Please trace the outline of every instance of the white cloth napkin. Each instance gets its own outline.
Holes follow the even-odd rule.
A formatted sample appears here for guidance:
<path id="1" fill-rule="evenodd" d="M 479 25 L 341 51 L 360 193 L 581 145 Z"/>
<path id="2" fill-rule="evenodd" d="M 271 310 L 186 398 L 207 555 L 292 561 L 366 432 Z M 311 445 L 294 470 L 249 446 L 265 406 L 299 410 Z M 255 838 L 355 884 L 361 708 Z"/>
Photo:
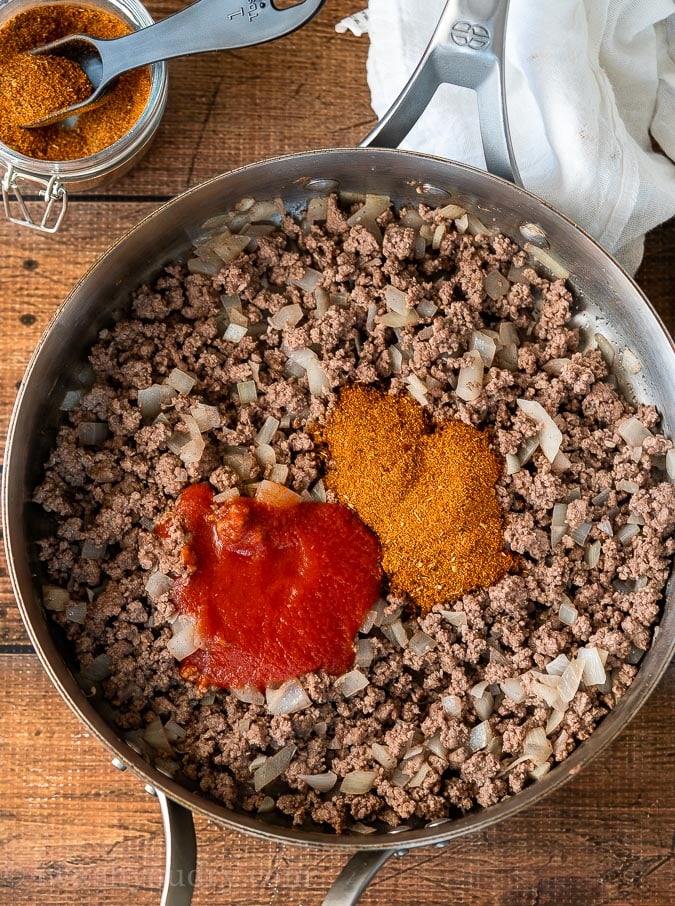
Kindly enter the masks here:
<path id="1" fill-rule="evenodd" d="M 633 274 L 642 259 L 645 233 L 675 214 L 675 18 L 673 0 L 512 0 L 508 19 L 506 79 L 512 141 L 525 187 L 549 201 L 588 231 Z M 399 93 L 421 57 L 445 4 L 442 0 L 369 0 L 368 27 L 371 42 L 368 59 L 368 79 L 374 111 L 381 117 Z M 401 146 L 484 167 L 474 92 L 445 85 L 435 96 Z M 662 151 L 655 150 L 652 137 Z"/>

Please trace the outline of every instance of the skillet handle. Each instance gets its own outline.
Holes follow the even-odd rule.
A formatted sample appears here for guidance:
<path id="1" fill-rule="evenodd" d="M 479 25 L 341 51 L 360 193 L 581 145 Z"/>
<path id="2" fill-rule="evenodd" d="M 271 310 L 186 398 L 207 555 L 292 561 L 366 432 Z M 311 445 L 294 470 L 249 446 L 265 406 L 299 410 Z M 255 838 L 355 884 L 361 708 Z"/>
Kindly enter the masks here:
<path id="1" fill-rule="evenodd" d="M 372 879 L 379 870 L 392 855 L 403 855 L 405 850 L 368 850 L 360 851 L 350 858 L 340 873 L 323 901 L 321 906 L 354 906 Z"/>
<path id="2" fill-rule="evenodd" d="M 505 85 L 505 41 L 509 0 L 448 0 L 435 30 L 420 62 L 406 85 L 389 110 L 359 145 L 364 146 L 397 147 L 415 124 L 441 84 L 445 83 L 475 90 L 477 97 L 479 121 L 487 171 L 522 186 L 511 142 L 506 106 Z"/>
<path id="3" fill-rule="evenodd" d="M 165 874 L 160 906 L 190 906 L 195 880 L 197 860 L 196 838 L 192 814 L 188 809 L 169 798 L 160 791 L 149 785 L 145 788 L 148 793 L 157 797 L 161 812 L 166 845 Z"/>

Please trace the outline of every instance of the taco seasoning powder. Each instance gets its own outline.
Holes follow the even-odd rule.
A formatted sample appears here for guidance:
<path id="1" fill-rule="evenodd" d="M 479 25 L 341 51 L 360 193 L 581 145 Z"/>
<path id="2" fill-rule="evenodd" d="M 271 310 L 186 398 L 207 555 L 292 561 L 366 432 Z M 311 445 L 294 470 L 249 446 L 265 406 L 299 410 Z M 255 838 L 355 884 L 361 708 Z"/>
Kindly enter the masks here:
<path id="1" fill-rule="evenodd" d="M 132 29 L 125 21 L 103 10 L 66 5 L 47 5 L 26 9 L 10 19 L 0 29 L 0 142 L 28 157 L 43 160 L 63 161 L 88 157 L 107 148 L 129 131 L 145 109 L 151 90 L 151 71 L 146 67 L 120 75 L 102 105 L 77 117 L 73 125 L 60 123 L 34 129 L 23 128 L 23 124 L 87 98 L 91 92 L 91 86 L 84 72 L 75 63 L 56 56 L 27 54 L 30 50 L 74 33 L 83 33 L 95 38 L 109 39 L 128 34 Z"/>
<path id="2" fill-rule="evenodd" d="M 376 533 L 382 546 L 382 564 L 394 593 L 409 596 L 422 612 L 475 589 L 495 584 L 515 563 L 513 555 L 504 548 L 503 517 L 494 488 L 504 466 L 490 447 L 489 434 L 455 419 L 431 425 L 420 405 L 413 398 L 389 395 L 371 387 L 356 385 L 343 389 L 336 409 L 328 420 L 324 437 L 330 451 L 326 483 L 342 503 L 351 506 L 366 525 Z"/>

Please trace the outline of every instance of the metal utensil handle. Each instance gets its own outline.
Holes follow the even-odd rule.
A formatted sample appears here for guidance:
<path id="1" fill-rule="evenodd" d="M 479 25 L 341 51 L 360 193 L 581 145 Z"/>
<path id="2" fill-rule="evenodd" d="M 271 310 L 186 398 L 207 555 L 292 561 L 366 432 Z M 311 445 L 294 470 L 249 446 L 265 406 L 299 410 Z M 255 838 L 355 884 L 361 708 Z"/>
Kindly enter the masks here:
<path id="1" fill-rule="evenodd" d="M 508 0 L 448 0 L 436 28 L 421 60 L 408 82 L 389 110 L 365 139 L 361 142 L 361 146 L 397 147 L 415 124 L 440 85 L 445 83 L 473 89 L 477 94 L 479 122 L 487 169 L 491 173 L 522 186 L 511 143 L 506 104 L 504 74 L 506 24 L 509 5 Z"/>
<path id="2" fill-rule="evenodd" d="M 277 9 L 271 0 L 242 0 L 241 6 L 229 5 L 226 0 L 196 0 L 198 1 L 157 23 L 120 38 L 105 41 L 90 39 L 90 43 L 97 47 L 103 60 L 101 82 L 105 83 L 126 70 L 162 60 L 214 50 L 236 49 L 267 42 L 293 32 L 308 22 L 324 6 L 325 0 L 307 0 L 293 7 Z M 113 62 L 111 50 L 116 43 L 119 48 Z"/>

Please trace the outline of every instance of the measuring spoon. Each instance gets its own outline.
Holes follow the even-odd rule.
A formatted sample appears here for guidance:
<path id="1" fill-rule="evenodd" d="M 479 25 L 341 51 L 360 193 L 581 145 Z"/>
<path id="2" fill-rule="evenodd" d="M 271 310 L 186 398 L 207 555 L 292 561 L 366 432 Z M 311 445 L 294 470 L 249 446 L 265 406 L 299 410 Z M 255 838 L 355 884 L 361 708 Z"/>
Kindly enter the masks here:
<path id="1" fill-rule="evenodd" d="M 245 0 L 238 5 L 230 0 L 198 0 L 190 6 L 150 26 L 115 39 L 96 39 L 83 34 L 71 35 L 34 49 L 31 53 L 65 57 L 77 63 L 84 71 L 93 87 L 92 95 L 78 103 L 52 112 L 47 116 L 22 125 L 27 128 L 43 127 L 82 113 L 97 106 L 104 101 L 111 82 L 123 72 L 162 60 L 216 50 L 241 48 L 266 42 L 287 35 L 310 21 L 324 5 L 325 0 L 306 0 L 291 7 L 278 9 L 271 0 Z"/>

